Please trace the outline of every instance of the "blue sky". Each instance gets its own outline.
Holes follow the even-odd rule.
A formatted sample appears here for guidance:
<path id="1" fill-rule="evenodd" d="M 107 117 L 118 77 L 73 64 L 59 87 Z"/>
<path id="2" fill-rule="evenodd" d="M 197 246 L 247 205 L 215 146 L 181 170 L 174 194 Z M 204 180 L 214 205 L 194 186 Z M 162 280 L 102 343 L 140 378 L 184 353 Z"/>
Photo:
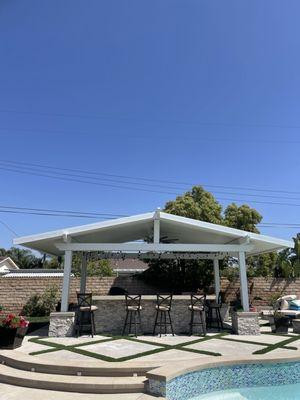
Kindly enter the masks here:
<path id="1" fill-rule="evenodd" d="M 127 186 L 125 178 L 105 177 L 119 182 L 98 180 L 96 185 L 29 174 L 25 166 L 13 171 L 2 160 L 7 160 L 118 175 L 208 185 L 224 206 L 236 198 L 238 204 L 247 203 L 261 212 L 266 223 L 299 224 L 291 228 L 274 226 L 260 228 L 263 233 L 289 238 L 300 229 L 299 147 L 300 45 L 299 1 L 257 0 L 214 1 L 190 0 L 109 0 L 47 0 L 2 0 L 0 4 L 0 88 L 0 123 L 1 153 L 0 158 L 1 206 L 9 206 L 120 214 L 128 215 L 153 210 L 191 186 L 152 182 L 161 186 L 137 186 L 155 192 L 114 188 L 103 184 Z M 3 223 L 20 235 L 28 234 L 95 221 L 87 218 L 55 217 L 0 213 L 0 246 L 10 247 L 13 235 Z M 263 191 L 244 190 L 239 188 L 255 188 Z M 270 202 L 296 205 L 265 204 Z M 269 192 L 273 190 L 299 193 Z"/>

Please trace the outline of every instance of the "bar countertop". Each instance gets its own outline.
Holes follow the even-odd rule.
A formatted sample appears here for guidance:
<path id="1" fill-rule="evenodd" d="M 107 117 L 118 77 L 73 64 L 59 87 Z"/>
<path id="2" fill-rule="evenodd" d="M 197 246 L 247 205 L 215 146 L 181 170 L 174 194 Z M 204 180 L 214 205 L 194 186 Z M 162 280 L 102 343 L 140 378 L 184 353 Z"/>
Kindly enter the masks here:
<path id="1" fill-rule="evenodd" d="M 93 302 L 96 301 L 109 301 L 113 300 L 118 301 L 123 300 L 125 299 L 125 295 L 105 295 L 101 296 L 93 296 Z M 180 300 L 190 300 L 190 295 L 173 295 L 173 301 Z M 156 295 L 142 295 L 142 300 L 147 300 L 156 301 Z M 217 296 L 213 295 L 207 295 L 206 298 L 208 300 L 215 300 Z M 131 296 L 136 296 L 132 294 Z"/>

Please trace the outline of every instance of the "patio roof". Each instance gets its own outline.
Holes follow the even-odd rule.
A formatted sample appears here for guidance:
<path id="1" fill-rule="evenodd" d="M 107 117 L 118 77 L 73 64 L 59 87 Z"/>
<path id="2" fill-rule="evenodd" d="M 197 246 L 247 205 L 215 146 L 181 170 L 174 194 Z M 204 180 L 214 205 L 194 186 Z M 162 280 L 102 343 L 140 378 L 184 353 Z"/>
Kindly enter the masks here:
<path id="1" fill-rule="evenodd" d="M 149 236 L 154 236 L 154 221 L 159 221 L 159 238 L 155 246 L 148 245 L 147 249 L 154 251 L 203 251 L 207 244 L 207 252 L 221 251 L 222 247 L 234 250 L 233 245 L 248 245 L 247 254 L 252 255 L 281 250 L 285 248 L 293 247 L 293 242 L 263 235 L 183 217 L 170 214 L 157 210 L 152 212 L 111 220 L 62 229 L 14 239 L 14 244 L 28 247 L 35 250 L 54 255 L 63 255 L 68 245 L 74 250 L 89 250 L 88 244 L 92 245 L 99 244 L 98 251 L 102 250 L 101 244 L 107 244 L 105 249 L 112 251 L 126 249 L 126 247 L 117 245 L 122 243 L 127 244 L 128 250 L 136 248 L 136 251 L 144 249 L 143 245 L 138 242 Z"/>

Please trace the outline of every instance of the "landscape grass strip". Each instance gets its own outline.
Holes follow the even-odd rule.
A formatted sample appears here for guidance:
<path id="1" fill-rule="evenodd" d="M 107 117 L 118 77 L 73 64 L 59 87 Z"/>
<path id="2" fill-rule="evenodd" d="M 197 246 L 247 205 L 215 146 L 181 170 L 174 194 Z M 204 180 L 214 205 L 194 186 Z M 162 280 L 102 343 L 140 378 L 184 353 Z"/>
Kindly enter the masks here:
<path id="1" fill-rule="evenodd" d="M 77 347 L 73 347 L 72 349 L 71 347 L 67 349 L 67 350 L 75 353 L 85 355 L 89 357 L 99 359 L 103 361 L 114 362 L 121 362 L 130 360 L 161 352 L 163 352 L 167 350 L 166 348 L 159 348 L 144 352 L 138 353 L 134 355 L 117 358 L 110 357 L 105 355 L 91 352 L 90 351 L 81 349 Z"/>
<path id="2" fill-rule="evenodd" d="M 65 350 L 84 355 L 104 361 L 111 362 L 126 361 L 136 359 L 145 356 L 169 350 L 173 349 L 212 356 L 221 356 L 221 354 L 204 350 L 187 349 L 184 346 L 195 344 L 201 342 L 208 341 L 215 338 L 220 338 L 227 335 L 227 332 L 223 332 L 212 336 L 204 336 L 206 337 L 199 336 L 199 339 L 185 342 L 174 345 L 157 343 L 142 339 L 138 339 L 131 336 L 107 336 L 107 339 L 100 339 L 100 340 L 70 345 L 65 345 L 52 342 L 46 339 L 34 338 L 28 340 L 38 344 L 42 344 L 51 347 L 51 349 L 40 350 L 35 352 L 30 353 L 30 355 L 38 355 L 61 350 Z M 135 342 L 157 346 L 157 348 L 151 350 L 120 358 L 115 358 L 92 352 L 85 349 L 81 349 L 81 347 L 99 343 L 103 343 L 118 340 L 123 339 Z"/>
<path id="3" fill-rule="evenodd" d="M 194 353 L 203 354 L 211 356 L 222 356 L 222 354 L 220 353 L 203 350 L 201 350 L 186 348 L 179 348 L 177 349 L 185 352 L 190 352 Z"/>
<path id="4" fill-rule="evenodd" d="M 34 356 L 47 353 L 51 353 L 60 351 L 62 349 L 52 348 L 51 349 L 47 349 L 38 351 L 35 351 L 28 354 Z"/>
<path id="5" fill-rule="evenodd" d="M 255 354 L 265 354 L 270 352 L 278 348 L 284 348 L 284 346 L 294 342 L 295 341 L 299 340 L 300 339 L 296 336 L 297 337 L 291 337 L 284 341 L 280 342 L 276 344 L 270 345 L 267 347 L 263 349 L 258 350 L 252 353 Z"/>

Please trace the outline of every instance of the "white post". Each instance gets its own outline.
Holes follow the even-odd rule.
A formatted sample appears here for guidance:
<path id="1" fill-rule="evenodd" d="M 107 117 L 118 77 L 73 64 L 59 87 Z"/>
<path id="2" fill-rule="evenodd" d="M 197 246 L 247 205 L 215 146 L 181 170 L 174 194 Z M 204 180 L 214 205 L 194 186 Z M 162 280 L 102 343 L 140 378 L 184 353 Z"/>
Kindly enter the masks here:
<path id="1" fill-rule="evenodd" d="M 81 275 L 80 286 L 80 291 L 81 293 L 85 293 L 86 289 L 87 270 L 87 253 L 84 252 L 82 255 Z"/>
<path id="2" fill-rule="evenodd" d="M 153 243 L 159 243 L 160 241 L 160 209 L 157 209 L 155 213 L 153 224 Z"/>
<path id="3" fill-rule="evenodd" d="M 245 252 L 239 252 L 239 257 L 238 255 L 239 260 L 239 264 L 240 282 L 241 299 L 244 312 L 248 312 L 249 310 L 249 304 L 248 287 L 247 274 L 246 267 Z"/>
<path id="4" fill-rule="evenodd" d="M 61 308 L 61 312 L 67 312 L 68 310 L 69 296 L 70 283 L 70 279 L 72 263 L 72 251 L 68 250 L 65 251 L 64 262 L 64 268 L 63 285 L 62 289 Z"/>
<path id="5" fill-rule="evenodd" d="M 220 291 L 220 280 L 219 265 L 219 261 L 218 259 L 214 259 L 213 261 L 214 265 L 214 274 L 215 290 L 216 300 L 218 300 L 218 298 Z"/>

